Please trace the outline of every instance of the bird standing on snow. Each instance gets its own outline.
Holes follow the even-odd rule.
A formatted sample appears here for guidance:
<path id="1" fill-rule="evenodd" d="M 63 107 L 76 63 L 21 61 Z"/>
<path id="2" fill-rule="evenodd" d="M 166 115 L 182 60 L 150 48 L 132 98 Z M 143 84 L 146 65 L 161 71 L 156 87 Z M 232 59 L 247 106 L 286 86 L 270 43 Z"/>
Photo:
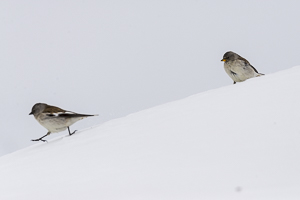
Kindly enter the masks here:
<path id="1" fill-rule="evenodd" d="M 250 78 L 257 77 L 265 74 L 259 73 L 258 72 L 245 58 L 244 58 L 233 52 L 229 51 L 225 53 L 222 60 L 220 61 L 224 61 L 224 68 L 227 74 L 231 77 L 234 82 L 234 84 L 237 82 L 242 82 Z"/>
<path id="2" fill-rule="evenodd" d="M 47 134 L 40 138 L 32 140 L 33 141 L 43 141 L 43 142 L 47 141 L 42 139 L 47 136 L 51 133 L 54 133 L 63 131 L 67 129 L 68 129 L 70 135 L 75 134 L 76 130 L 72 133 L 70 131 L 69 126 L 70 126 L 76 122 L 87 117 L 93 116 L 97 116 L 96 115 L 92 115 L 80 114 L 73 112 L 67 111 L 57 107 L 48 105 L 44 103 L 36 103 L 32 108 L 31 114 L 30 112 L 29 115 L 33 114 L 36 120 L 43 126 L 48 130 Z"/>

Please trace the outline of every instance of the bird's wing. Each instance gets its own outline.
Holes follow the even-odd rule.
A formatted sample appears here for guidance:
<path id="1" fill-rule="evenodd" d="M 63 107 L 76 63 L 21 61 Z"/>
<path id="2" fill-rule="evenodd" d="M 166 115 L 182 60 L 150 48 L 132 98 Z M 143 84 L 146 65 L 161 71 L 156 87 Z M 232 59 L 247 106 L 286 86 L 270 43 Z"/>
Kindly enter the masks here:
<path id="1" fill-rule="evenodd" d="M 58 113 L 62 113 L 69 112 L 58 107 L 52 106 L 48 106 L 44 109 L 43 113 L 51 113 L 49 114 Z"/>
<path id="2" fill-rule="evenodd" d="M 52 117 L 56 117 L 73 118 L 83 117 L 96 116 L 94 115 L 80 114 L 73 112 L 64 110 L 58 107 L 53 106 L 49 106 L 42 112 L 48 116 Z"/>
<path id="3" fill-rule="evenodd" d="M 256 73 L 260 73 L 246 60 L 246 59 L 240 56 L 239 59 L 245 62 L 245 64 L 250 66 Z"/>
<path id="4" fill-rule="evenodd" d="M 257 73 L 260 73 L 253 67 L 250 63 L 250 68 L 251 66 L 253 70 Z"/>

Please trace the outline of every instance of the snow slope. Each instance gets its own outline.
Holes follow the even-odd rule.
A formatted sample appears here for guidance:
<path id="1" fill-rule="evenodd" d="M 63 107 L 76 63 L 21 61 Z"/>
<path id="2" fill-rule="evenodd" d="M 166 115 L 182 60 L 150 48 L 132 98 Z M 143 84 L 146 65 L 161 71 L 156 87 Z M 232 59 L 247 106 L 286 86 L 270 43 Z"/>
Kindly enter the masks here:
<path id="1" fill-rule="evenodd" d="M 70 137 L 65 133 L 46 143 L 40 143 L 0 158 L 0 199 L 60 200 L 73 199 L 103 200 L 126 199 L 137 200 L 146 199 L 213 199 L 244 199 L 268 199 L 272 200 L 283 199 L 300 199 L 300 104 L 300 67 L 295 67 L 288 70 L 249 80 L 245 82 L 194 95 L 184 99 L 152 108 L 81 131 Z"/>

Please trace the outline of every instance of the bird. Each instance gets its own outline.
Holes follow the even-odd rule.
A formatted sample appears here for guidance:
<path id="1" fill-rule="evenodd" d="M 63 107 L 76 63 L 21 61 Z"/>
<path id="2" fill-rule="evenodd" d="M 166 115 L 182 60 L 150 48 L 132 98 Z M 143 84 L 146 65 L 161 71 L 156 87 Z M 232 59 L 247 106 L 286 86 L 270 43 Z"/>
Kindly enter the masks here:
<path id="1" fill-rule="evenodd" d="M 74 112 L 68 111 L 55 106 L 48 105 L 45 103 L 36 103 L 32 108 L 31 113 L 30 111 L 29 115 L 33 115 L 38 122 L 44 127 L 48 130 L 47 134 L 38 139 L 34 139 L 31 141 L 40 141 L 47 142 L 43 138 L 51 134 L 51 133 L 55 133 L 63 131 L 67 129 L 68 129 L 69 135 L 73 135 L 76 131 L 75 129 L 75 131 L 71 133 L 70 130 L 69 126 L 70 126 L 76 122 L 87 117 L 96 116 L 98 115 L 94 115 L 80 114 Z"/>
<path id="2" fill-rule="evenodd" d="M 235 53 L 231 51 L 227 51 L 223 56 L 223 59 L 220 61 L 224 61 L 224 68 L 226 72 L 234 82 L 233 84 L 236 84 L 236 82 L 242 82 L 250 78 L 257 77 L 264 75 L 264 74 L 258 72 L 246 59 Z"/>

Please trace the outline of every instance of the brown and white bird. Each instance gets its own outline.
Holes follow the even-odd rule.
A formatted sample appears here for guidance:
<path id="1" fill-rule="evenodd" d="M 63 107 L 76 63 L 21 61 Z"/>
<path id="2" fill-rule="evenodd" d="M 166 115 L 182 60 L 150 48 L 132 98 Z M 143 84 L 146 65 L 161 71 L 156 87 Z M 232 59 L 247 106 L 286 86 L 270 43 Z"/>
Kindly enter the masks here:
<path id="1" fill-rule="evenodd" d="M 68 129 L 70 135 L 75 134 L 76 130 L 72 133 L 70 131 L 69 126 L 70 126 L 76 122 L 87 117 L 94 116 L 98 116 L 96 115 L 92 115 L 80 114 L 73 112 L 64 110 L 58 107 L 53 106 L 45 104 L 46 103 L 37 103 L 32 107 L 32 111 L 28 114 L 31 115 L 33 114 L 36 120 L 43 126 L 48 130 L 47 134 L 40 138 L 32 140 L 33 141 L 43 141 L 43 142 L 47 141 L 42 139 L 47 136 L 51 133 L 55 133 L 63 131 L 67 129 Z"/>
<path id="2" fill-rule="evenodd" d="M 222 60 L 220 61 L 224 61 L 224 68 L 227 74 L 231 77 L 234 82 L 234 84 L 237 82 L 242 82 L 250 78 L 257 77 L 264 75 L 264 74 L 258 72 L 246 59 L 235 53 L 231 51 L 229 51 L 225 53 Z"/>

